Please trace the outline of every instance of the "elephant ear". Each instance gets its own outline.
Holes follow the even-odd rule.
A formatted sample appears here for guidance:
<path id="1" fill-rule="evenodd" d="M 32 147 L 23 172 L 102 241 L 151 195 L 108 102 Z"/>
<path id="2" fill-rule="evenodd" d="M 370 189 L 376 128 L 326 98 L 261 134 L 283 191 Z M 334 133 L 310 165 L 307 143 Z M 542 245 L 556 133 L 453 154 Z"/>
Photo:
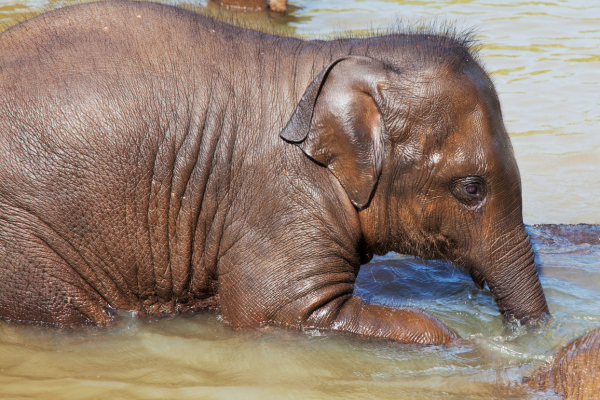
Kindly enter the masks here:
<path id="1" fill-rule="evenodd" d="M 366 57 L 349 56 L 335 60 L 325 67 L 307 88 L 292 116 L 280 135 L 285 140 L 300 147 L 306 155 L 329 169 L 343 187 L 352 203 L 360 210 L 368 204 L 382 169 L 384 126 L 380 111 L 382 102 L 381 87 L 387 80 L 387 71 L 383 63 Z"/>

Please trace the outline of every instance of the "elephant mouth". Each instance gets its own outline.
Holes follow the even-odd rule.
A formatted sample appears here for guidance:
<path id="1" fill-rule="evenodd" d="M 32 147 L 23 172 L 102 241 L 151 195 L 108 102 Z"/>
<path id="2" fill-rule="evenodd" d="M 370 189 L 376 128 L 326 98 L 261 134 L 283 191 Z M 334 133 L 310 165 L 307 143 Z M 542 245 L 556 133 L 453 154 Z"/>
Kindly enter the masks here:
<path id="1" fill-rule="evenodd" d="M 473 281 L 475 285 L 479 290 L 483 290 L 485 286 L 486 281 L 477 271 L 469 270 L 469 274 Z"/>

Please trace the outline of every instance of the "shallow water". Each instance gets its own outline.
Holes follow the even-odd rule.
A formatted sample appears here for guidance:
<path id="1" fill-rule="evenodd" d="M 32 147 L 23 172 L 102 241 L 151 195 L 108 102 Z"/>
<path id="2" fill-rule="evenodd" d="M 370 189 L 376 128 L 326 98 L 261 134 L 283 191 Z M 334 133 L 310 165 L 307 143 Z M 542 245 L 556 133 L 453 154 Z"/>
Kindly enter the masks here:
<path id="1" fill-rule="evenodd" d="M 427 262 L 393 254 L 377 258 L 361 270 L 356 288 L 358 294 L 372 301 L 389 305 L 421 307 L 433 312 L 465 338 L 454 347 L 420 347 L 400 345 L 385 341 L 368 341 L 353 337 L 315 331 L 289 332 L 271 328 L 237 331 L 223 325 L 216 314 L 206 313 L 193 316 L 144 321 L 125 314 L 113 328 L 65 331 L 0 322 L 0 397 L 75 399 L 117 398 L 138 399 L 171 398 L 268 399 L 291 398 L 331 399 L 498 398 L 554 398 L 553 393 L 537 393 L 520 386 L 521 379 L 550 357 L 564 343 L 600 325 L 600 226 L 586 228 L 584 237 L 570 238 L 577 227 L 556 233 L 548 226 L 529 227 L 534 243 L 553 319 L 543 328 L 505 328 L 488 290 L 478 291 L 467 275 L 444 262 Z"/>
<path id="2" fill-rule="evenodd" d="M 363 297 L 382 304 L 420 307 L 437 315 L 465 339 L 451 348 L 406 346 L 318 332 L 287 332 L 274 329 L 235 331 L 222 324 L 215 313 L 146 321 L 125 314 L 116 326 L 105 330 L 65 331 L 0 322 L 0 398 L 111 398 L 144 399 L 164 398 L 251 399 L 307 398 L 340 399 L 554 398 L 553 393 L 537 393 L 520 387 L 519 381 L 568 341 L 600 325 L 600 227 L 572 227 L 530 226 L 542 281 L 553 317 L 545 327 L 534 329 L 505 329 L 489 291 L 477 291 L 469 276 L 443 262 L 429 262 L 394 254 L 377 258 L 361 270 L 355 292 Z M 289 16 L 270 15 L 267 23 L 286 27 L 301 36 L 316 37 L 344 29 L 359 33 L 365 28 L 389 25 L 398 19 L 423 25 L 445 18 L 465 27 L 477 26 L 483 46 L 480 54 L 487 69 L 494 77 L 522 173 L 525 223 L 600 223 L 600 85 L 600 4 L 589 0 L 547 1 L 459 0 L 327 0 L 292 1 Z M 67 2 L 17 2 L 0 0 L 0 23 L 8 24 L 40 8 L 59 6 Z M 256 15 L 243 17 L 255 22 Z"/>

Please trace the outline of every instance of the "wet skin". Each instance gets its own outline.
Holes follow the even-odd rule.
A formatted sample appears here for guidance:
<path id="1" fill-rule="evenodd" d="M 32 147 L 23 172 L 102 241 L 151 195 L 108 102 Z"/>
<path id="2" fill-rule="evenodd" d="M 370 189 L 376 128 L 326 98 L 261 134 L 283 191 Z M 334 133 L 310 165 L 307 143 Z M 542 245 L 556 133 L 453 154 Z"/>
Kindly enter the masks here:
<path id="1" fill-rule="evenodd" d="M 545 390 L 553 390 L 565 399 L 596 400 L 600 399 L 600 327 L 570 342 L 558 351 L 553 360 L 547 365 L 542 367 L 530 377 L 525 378 L 524 382 L 533 388 Z"/>
<path id="2" fill-rule="evenodd" d="M 240 29 L 173 7 L 149 3 L 111 1 L 62 8 L 17 25 L 0 37 L 0 317 L 64 325 L 110 324 L 115 310 L 133 310 L 143 316 L 218 308 L 225 322 L 240 328 L 269 324 L 291 328 L 334 330 L 410 343 L 451 343 L 457 334 L 426 311 L 368 304 L 351 293 L 359 268 L 374 255 L 393 251 L 427 258 L 446 258 L 468 271 L 479 288 L 487 284 L 505 318 L 533 319 L 548 314 L 529 239 L 522 222 L 520 178 L 494 86 L 461 38 L 439 35 L 394 33 L 362 39 L 304 41 Z"/>

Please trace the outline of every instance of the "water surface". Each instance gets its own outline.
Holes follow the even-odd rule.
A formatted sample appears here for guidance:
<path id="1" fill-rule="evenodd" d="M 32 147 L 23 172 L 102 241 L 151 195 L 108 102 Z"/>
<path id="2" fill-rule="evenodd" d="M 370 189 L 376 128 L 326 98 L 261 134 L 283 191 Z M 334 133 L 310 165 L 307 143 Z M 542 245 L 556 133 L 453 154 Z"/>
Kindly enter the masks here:
<path id="1" fill-rule="evenodd" d="M 542 282 L 553 317 L 545 327 L 534 329 L 505 329 L 489 291 L 477 291 L 468 275 L 443 262 L 427 262 L 396 254 L 379 257 L 361 270 L 355 293 L 373 302 L 396 306 L 412 306 L 426 309 L 442 319 L 465 339 L 454 347 L 416 347 L 317 332 L 287 332 L 274 329 L 235 331 L 224 325 L 215 313 L 144 321 L 125 314 L 114 328 L 65 331 L 0 322 L 0 398 L 79 399 L 113 398 L 134 399 L 176 398 L 235 399 L 343 399 L 554 398 L 553 393 L 536 393 L 520 386 L 520 381 L 568 341 L 600 325 L 600 228 L 530 226 Z M 266 21 L 304 37 L 323 37 L 333 32 L 365 33 L 365 29 L 390 25 L 401 19 L 412 26 L 425 26 L 436 20 L 452 20 L 460 27 L 478 27 L 482 61 L 495 80 L 522 175 L 525 223 L 600 223 L 600 25 L 600 3 L 590 1 L 410 0 L 308 0 L 290 2 L 291 14 L 281 17 L 271 14 Z M 0 0 L 0 23 L 9 25 L 39 9 L 68 4 L 60 2 Z M 258 17 L 246 16 L 252 24 Z"/>
<path id="2" fill-rule="evenodd" d="M 586 227 L 580 235 L 582 227 L 566 227 L 558 231 L 552 226 L 529 227 L 553 318 L 542 328 L 505 327 L 488 290 L 477 291 L 467 275 L 444 262 L 424 262 L 414 258 L 391 254 L 385 257 L 378 257 L 360 271 L 356 293 L 372 301 L 390 305 L 420 307 L 433 312 L 465 338 L 453 347 L 418 347 L 316 331 L 288 332 L 272 328 L 236 331 L 220 322 L 217 314 L 203 313 L 190 317 L 178 317 L 144 321 L 127 314 L 112 328 L 73 331 L 0 323 L 0 397 L 75 399 L 117 398 L 136 399 L 172 398 L 259 399 L 411 399 L 420 398 L 459 399 L 554 398 L 553 393 L 540 393 L 521 387 L 520 380 L 549 358 L 560 346 L 600 325 L 600 226 Z"/>

